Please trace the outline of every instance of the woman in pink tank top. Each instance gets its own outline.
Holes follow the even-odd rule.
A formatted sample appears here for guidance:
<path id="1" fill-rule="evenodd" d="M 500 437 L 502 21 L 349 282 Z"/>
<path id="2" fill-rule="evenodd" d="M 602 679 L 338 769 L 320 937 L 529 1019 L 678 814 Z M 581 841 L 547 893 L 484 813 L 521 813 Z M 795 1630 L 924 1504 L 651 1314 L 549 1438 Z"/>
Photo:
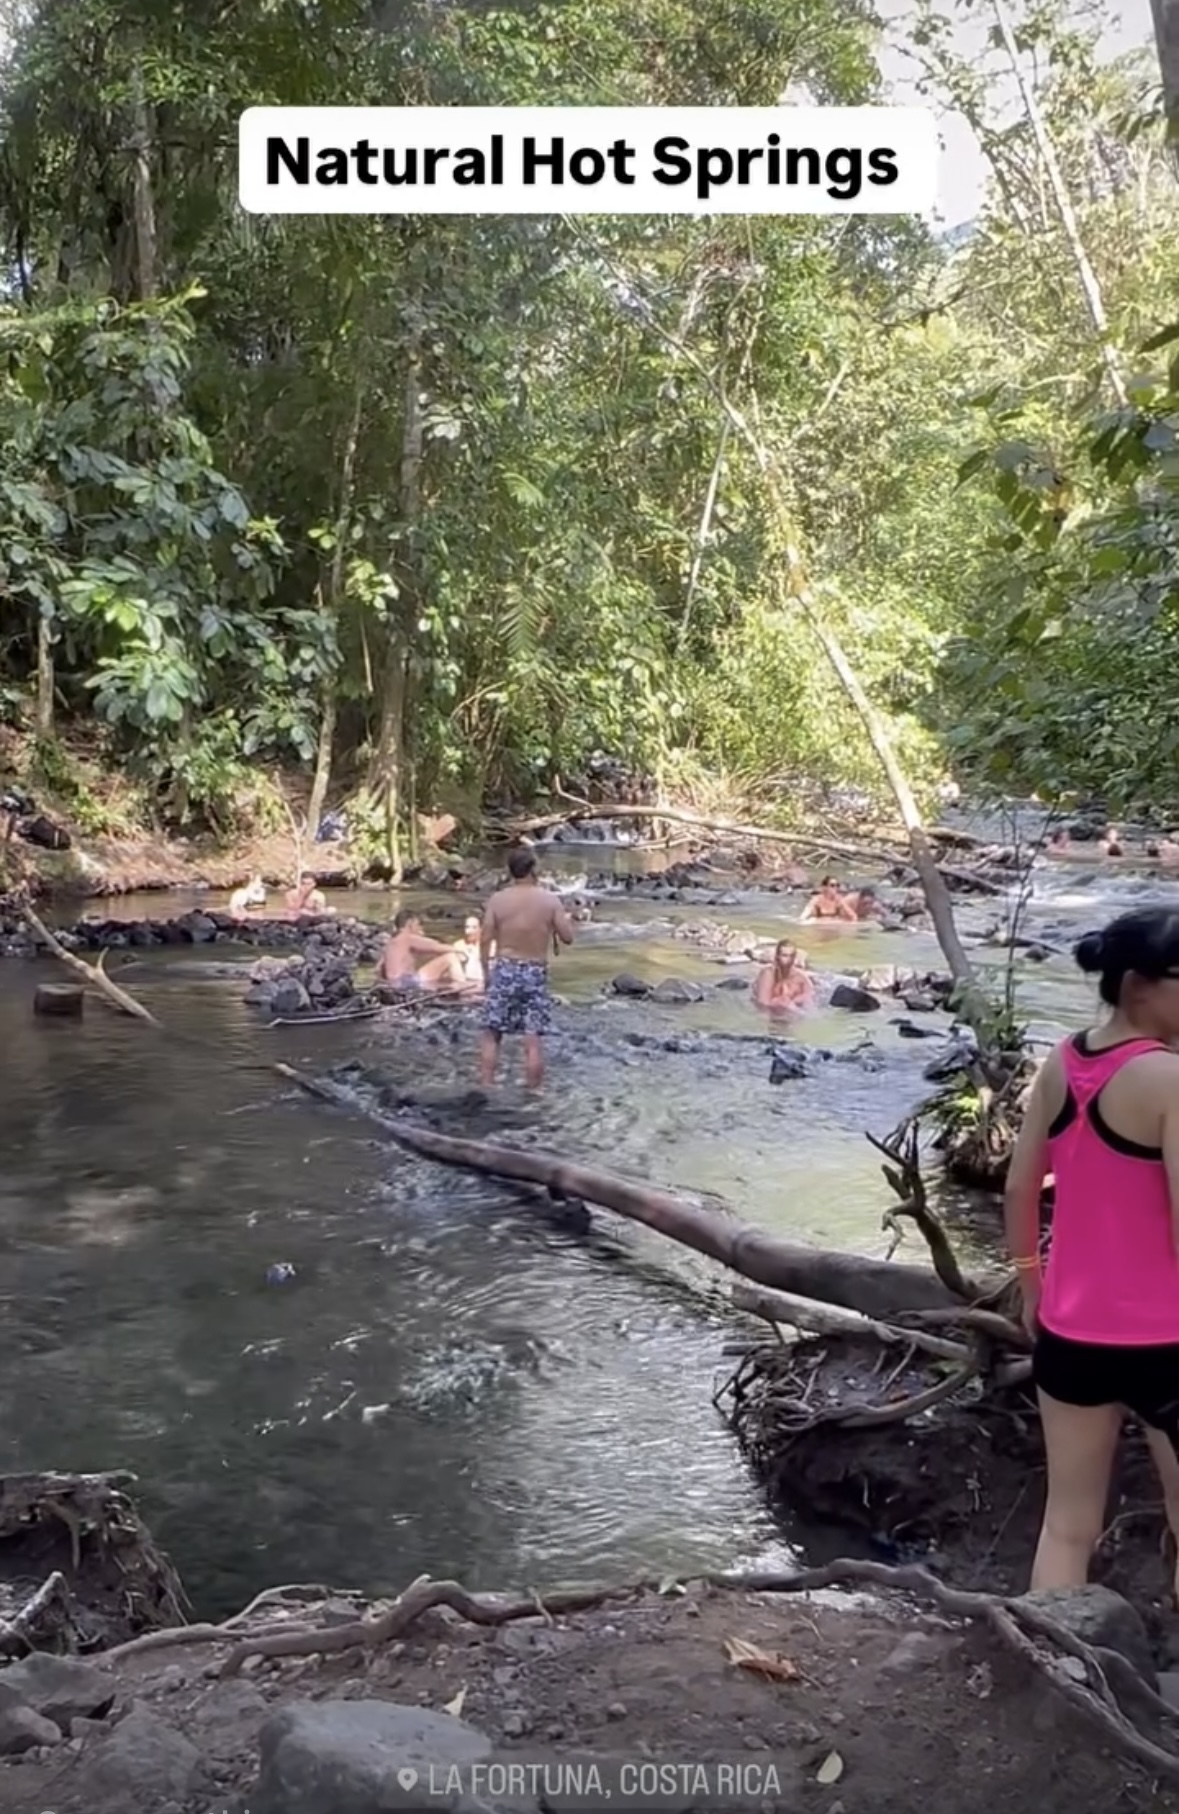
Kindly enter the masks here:
<path id="1" fill-rule="evenodd" d="M 1082 971 L 1098 975 L 1101 999 L 1112 1011 L 1103 1025 L 1065 1041 L 1050 1054 L 1034 1084 L 1006 1186 L 1006 1227 L 1011 1256 L 1022 1286 L 1025 1321 L 1035 1340 L 1033 1366 L 1047 1451 L 1048 1487 L 1044 1520 L 1032 1573 L 1032 1589 L 1083 1585 L 1103 1526 L 1114 1457 L 1124 1415 L 1131 1412 L 1144 1426 L 1163 1486 L 1168 1522 L 1179 1546 L 1179 1051 L 1179 910 L 1148 908 L 1127 914 L 1079 941 L 1075 956 Z M 1049 1172 L 1056 1184 L 1050 1247 L 1045 1262 L 1040 1254 L 1042 1188 Z"/>

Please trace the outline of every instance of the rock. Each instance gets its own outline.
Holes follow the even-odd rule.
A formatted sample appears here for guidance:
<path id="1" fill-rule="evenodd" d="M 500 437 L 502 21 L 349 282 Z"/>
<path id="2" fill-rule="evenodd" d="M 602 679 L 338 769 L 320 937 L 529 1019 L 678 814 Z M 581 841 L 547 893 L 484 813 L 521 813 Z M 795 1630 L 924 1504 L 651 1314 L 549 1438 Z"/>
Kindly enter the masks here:
<path id="1" fill-rule="evenodd" d="M 35 1653 L 0 1672 L 0 1686 L 11 1690 L 25 1703 L 66 1732 L 73 1718 L 97 1719 L 106 1716 L 115 1701 L 117 1683 L 108 1672 L 72 1658 L 43 1653 Z"/>
<path id="2" fill-rule="evenodd" d="M 716 986 L 719 990 L 748 992 L 750 986 L 750 978 L 746 975 L 729 975 L 720 979 Z"/>
<path id="3" fill-rule="evenodd" d="M 295 976 L 287 976 L 278 980 L 274 985 L 269 1004 L 274 1014 L 279 1017 L 293 1017 L 309 1010 L 311 1006 L 311 998 L 307 989 Z"/>
<path id="4" fill-rule="evenodd" d="M 207 915 L 195 911 L 179 917 L 175 923 L 188 939 L 193 944 L 213 942 L 218 929 L 215 922 Z"/>
<path id="5" fill-rule="evenodd" d="M 928 1013 L 936 1011 L 937 1004 L 933 997 L 925 993 L 915 991 L 911 991 L 904 994 L 902 998 L 904 1006 L 912 1013 Z"/>
<path id="6" fill-rule="evenodd" d="M 879 999 L 863 988 L 839 982 L 834 988 L 829 999 L 829 1006 L 859 1013 L 877 1010 L 882 1006 Z"/>
<path id="7" fill-rule="evenodd" d="M 644 998 L 652 994 L 652 984 L 629 973 L 624 973 L 613 978 L 609 986 L 611 993 L 620 996 L 632 998 Z"/>
<path id="8" fill-rule="evenodd" d="M 17 1757 L 37 1748 L 57 1745 L 63 1737 L 60 1727 L 25 1704 L 14 1692 L 10 1702 L 6 1694 L 0 1697 L 0 1757 Z"/>
<path id="9" fill-rule="evenodd" d="M 1082 1588 L 1045 1589 L 1022 1596 L 1023 1603 L 1041 1609 L 1082 1641 L 1092 1646 L 1112 1649 L 1124 1657 L 1152 1688 L 1156 1681 L 1152 1649 L 1145 1625 L 1137 1610 L 1120 1595 L 1103 1585 L 1092 1583 Z"/>
<path id="10" fill-rule="evenodd" d="M 243 998 L 248 1005 L 270 1009 L 273 1005 L 274 999 L 278 985 L 277 981 L 269 980 L 253 982 Z"/>
<path id="11" fill-rule="evenodd" d="M 1167 1671 L 1159 1674 L 1157 1686 L 1158 1692 L 1164 1701 L 1171 1707 L 1179 1710 L 1179 1671 Z"/>
<path id="12" fill-rule="evenodd" d="M 135 1705 L 110 1733 L 85 1752 L 85 1772 L 88 1790 L 104 1791 L 121 1797 L 124 1806 L 151 1809 L 171 1797 L 182 1802 L 205 1786 L 205 1771 L 199 1750 L 180 1732 L 142 1705 Z"/>
<path id="13" fill-rule="evenodd" d="M 487 1737 L 459 1719 L 426 1709 L 389 1702 L 336 1700 L 291 1705 L 268 1720 L 260 1732 L 260 1765 L 257 1783 L 245 1802 L 253 1814 L 392 1814 L 396 1809 L 437 1808 L 440 1814 L 457 1808 L 462 1797 L 444 1791 L 444 1780 L 424 1796 L 418 1781 L 433 1768 L 442 1776 L 448 1764 L 466 1765 L 487 1759 L 493 1750 Z"/>
<path id="14" fill-rule="evenodd" d="M 667 978 L 658 983 L 650 992 L 650 998 L 653 1002 L 664 1003 L 686 1003 L 699 1002 L 705 998 L 705 989 L 695 982 L 672 978 Z"/>
<path id="15" fill-rule="evenodd" d="M 770 1085 L 779 1085 L 789 1080 L 795 1080 L 807 1077 L 810 1073 L 808 1055 L 801 1050 L 794 1048 L 776 1048 L 773 1055 L 769 1079 Z"/>

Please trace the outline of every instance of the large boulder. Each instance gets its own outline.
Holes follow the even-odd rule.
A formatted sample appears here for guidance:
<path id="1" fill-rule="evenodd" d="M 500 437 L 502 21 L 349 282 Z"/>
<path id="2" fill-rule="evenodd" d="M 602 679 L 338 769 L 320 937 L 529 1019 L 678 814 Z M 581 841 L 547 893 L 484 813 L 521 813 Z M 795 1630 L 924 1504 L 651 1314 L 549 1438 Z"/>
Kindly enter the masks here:
<path id="1" fill-rule="evenodd" d="M 269 1719 L 260 1732 L 260 1767 L 257 1782 L 246 1802 L 252 1814 L 393 1814 L 397 1809 L 420 1810 L 424 1805 L 446 1814 L 462 1806 L 463 1795 L 446 1787 L 447 1766 L 466 1766 L 489 1759 L 493 1747 L 485 1736 L 459 1719 L 430 1710 L 390 1702 L 330 1700 L 292 1705 Z"/>

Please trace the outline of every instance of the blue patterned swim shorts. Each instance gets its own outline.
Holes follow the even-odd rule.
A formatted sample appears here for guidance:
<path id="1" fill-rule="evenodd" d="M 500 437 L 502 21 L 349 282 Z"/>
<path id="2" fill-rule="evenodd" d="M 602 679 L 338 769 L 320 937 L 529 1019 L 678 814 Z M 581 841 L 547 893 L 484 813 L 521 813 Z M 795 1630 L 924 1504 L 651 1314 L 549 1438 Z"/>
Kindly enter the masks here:
<path id="1" fill-rule="evenodd" d="M 484 1028 L 495 1034 L 522 1034 L 543 1035 L 551 1032 L 552 1006 L 548 986 L 547 964 L 503 957 L 493 960 L 487 982 L 483 1018 Z"/>

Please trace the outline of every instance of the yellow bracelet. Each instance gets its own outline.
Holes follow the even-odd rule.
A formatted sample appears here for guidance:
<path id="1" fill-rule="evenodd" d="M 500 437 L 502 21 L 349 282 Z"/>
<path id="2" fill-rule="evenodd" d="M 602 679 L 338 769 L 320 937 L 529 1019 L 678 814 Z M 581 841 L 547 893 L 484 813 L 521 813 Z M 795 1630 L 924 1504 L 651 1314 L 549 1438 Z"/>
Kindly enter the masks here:
<path id="1" fill-rule="evenodd" d="M 1031 1271 L 1039 1269 L 1041 1264 L 1040 1255 L 1027 1258 L 1014 1258 L 1011 1263 L 1017 1271 Z"/>

